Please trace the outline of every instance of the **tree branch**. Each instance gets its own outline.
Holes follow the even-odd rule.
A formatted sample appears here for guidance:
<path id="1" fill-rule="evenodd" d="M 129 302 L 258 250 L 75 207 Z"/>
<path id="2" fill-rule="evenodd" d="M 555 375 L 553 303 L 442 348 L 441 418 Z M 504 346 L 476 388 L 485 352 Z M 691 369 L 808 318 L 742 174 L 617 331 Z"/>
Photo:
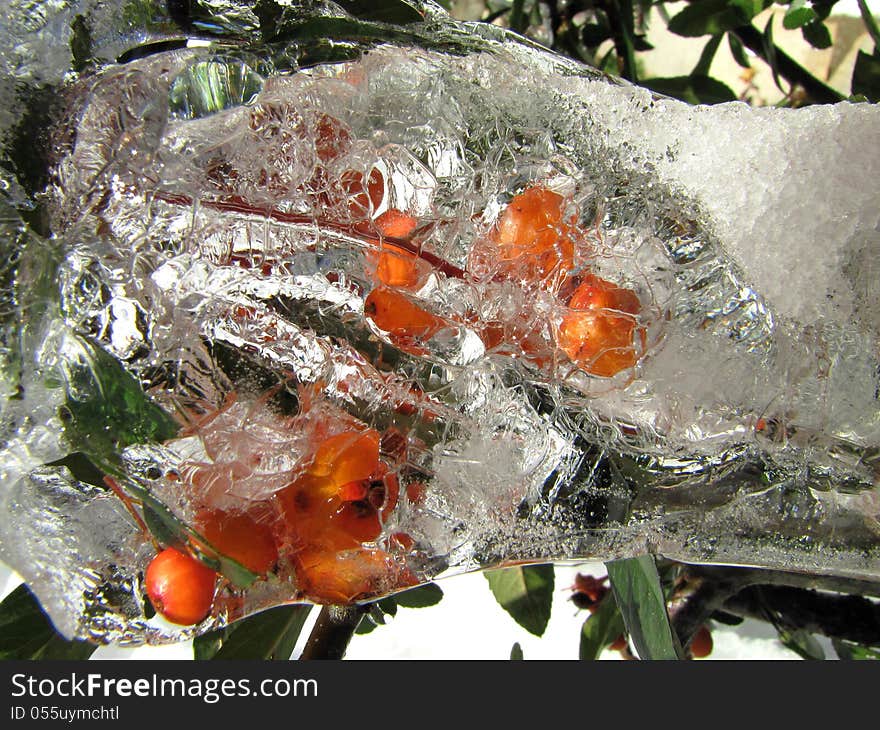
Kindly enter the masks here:
<path id="1" fill-rule="evenodd" d="M 301 660 L 329 659 L 342 659 L 355 630 L 364 614 L 367 610 L 367 606 L 356 605 L 352 606 L 323 606 L 300 657 Z"/>
<path id="2" fill-rule="evenodd" d="M 745 592 L 745 601 L 755 599 L 751 591 L 759 590 L 775 597 L 777 591 L 789 597 L 810 597 L 809 605 L 818 610 L 820 605 L 829 608 L 844 605 L 850 609 L 849 621 L 867 620 L 867 635 L 872 636 L 870 609 L 880 611 L 880 607 L 866 599 L 857 597 L 864 595 L 880 596 L 880 584 L 861 580 L 835 577 L 742 568 L 687 565 L 679 578 L 676 590 L 669 604 L 670 621 L 683 646 L 687 647 L 698 629 L 715 613 L 720 610 L 739 616 L 745 616 L 729 606 L 744 608 L 752 603 L 737 603 Z M 802 628 L 819 633 L 826 632 L 798 625 L 797 621 L 811 618 L 810 626 L 816 625 L 819 615 L 795 614 L 788 623 L 782 618 L 776 624 L 789 628 Z M 772 614 L 756 612 L 749 613 L 749 617 L 767 621 Z M 857 596 L 819 594 L 811 589 L 819 589 Z M 853 613 L 860 610 L 865 614 L 858 617 Z M 781 611 L 784 615 L 787 609 L 782 603 Z M 833 627 L 834 623 L 824 622 L 826 627 Z M 829 635 L 847 638 L 836 633 Z M 821 600 L 812 600 L 817 595 Z M 858 605 L 852 601 L 862 601 Z"/>
<path id="3" fill-rule="evenodd" d="M 780 586 L 754 586 L 745 589 L 726 601 L 723 607 L 724 611 L 741 617 L 769 621 L 781 629 L 800 630 L 871 646 L 880 645 L 880 605 L 863 597 L 825 594 L 810 590 Z"/>

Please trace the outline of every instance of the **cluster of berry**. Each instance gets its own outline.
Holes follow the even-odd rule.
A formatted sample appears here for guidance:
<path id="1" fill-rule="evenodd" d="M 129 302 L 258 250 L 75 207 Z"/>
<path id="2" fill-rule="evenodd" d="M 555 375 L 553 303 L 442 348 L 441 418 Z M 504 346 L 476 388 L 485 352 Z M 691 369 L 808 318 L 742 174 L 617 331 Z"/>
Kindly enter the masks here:
<path id="1" fill-rule="evenodd" d="M 386 197 L 387 180 L 377 165 L 363 172 L 339 168 L 353 142 L 351 133 L 336 119 L 321 113 L 308 131 L 301 116 L 293 129 L 314 139 L 316 164 L 313 179 L 306 184 L 323 219 L 365 239 L 367 274 L 373 285 L 364 302 L 364 315 L 400 349 L 420 355 L 425 343 L 440 330 L 462 326 L 474 328 L 489 351 L 506 352 L 540 366 L 561 353 L 580 368 L 595 376 L 612 377 L 636 364 L 645 348 L 645 327 L 639 320 L 641 305 L 637 293 L 596 276 L 583 263 L 587 237 L 568 213 L 570 200 L 539 183 L 523 190 L 504 208 L 490 232 L 473 244 L 466 270 L 458 270 L 413 242 L 421 223 L 415 212 L 389 207 Z M 320 424 L 322 416 L 305 412 L 298 418 L 309 419 L 314 431 L 310 455 L 303 458 L 288 484 L 265 499 L 235 510 L 219 509 L 208 500 L 196 514 L 194 527 L 214 549 L 261 576 L 293 574 L 297 597 L 321 603 L 345 603 L 416 583 L 401 557 L 414 547 L 411 537 L 400 532 L 386 536 L 384 549 L 378 542 L 400 499 L 399 476 L 383 442 L 407 442 L 357 422 Z M 436 311 L 417 294 L 433 272 L 460 277 L 489 291 L 493 282 L 513 282 L 526 292 L 535 291 L 554 298 L 562 314 L 539 333 L 518 319 L 457 321 L 453 315 Z M 219 576 L 186 552 L 169 546 L 152 561 L 146 575 L 147 594 L 159 613 L 179 624 L 197 624 L 211 612 Z M 289 134 L 291 110 L 266 106 L 255 111 L 254 124 L 266 134 Z M 202 468 L 179 480 L 194 493 L 190 504 L 198 504 L 199 482 L 212 478 Z M 269 174 L 262 183 L 267 190 L 284 193 L 287 182 Z M 415 482 L 405 486 L 405 498 L 417 504 L 425 487 Z M 247 207 L 232 191 L 217 205 Z M 274 128 L 272 114 L 288 124 L 285 133 Z M 226 184 L 234 184 L 235 174 L 225 171 Z"/>
<path id="2" fill-rule="evenodd" d="M 344 603 L 417 583 L 400 558 L 413 548 L 414 542 L 406 533 L 396 532 L 387 537 L 387 550 L 379 547 L 379 539 L 400 498 L 399 479 L 380 452 L 383 437 L 373 429 L 359 430 L 349 427 L 330 436 L 317 433 L 313 452 L 301 461 L 289 484 L 265 500 L 251 503 L 246 509 L 228 510 L 205 507 L 197 512 L 194 525 L 207 544 L 196 546 L 207 552 L 220 552 L 264 579 L 271 570 L 281 575 L 294 574 L 297 596 L 319 603 Z M 183 625 L 199 623 L 210 613 L 220 576 L 179 546 L 166 548 L 153 559 L 146 572 L 146 592 L 154 607 L 168 620 Z M 202 465 L 180 471 L 182 484 L 193 501 L 205 500 L 207 482 L 219 476 L 210 470 L 226 471 L 227 465 Z M 414 505 L 422 501 L 425 490 L 420 482 L 411 482 L 404 488 L 404 498 Z M 400 443 L 389 431 L 384 445 Z M 325 432 L 340 424 L 322 423 L 318 427 Z"/>

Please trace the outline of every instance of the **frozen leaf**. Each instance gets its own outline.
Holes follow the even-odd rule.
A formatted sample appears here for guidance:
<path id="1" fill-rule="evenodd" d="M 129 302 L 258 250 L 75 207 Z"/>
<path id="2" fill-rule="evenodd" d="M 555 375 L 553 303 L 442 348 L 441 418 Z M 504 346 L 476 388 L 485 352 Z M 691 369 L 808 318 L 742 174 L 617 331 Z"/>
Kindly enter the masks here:
<path id="1" fill-rule="evenodd" d="M 232 107 L 251 103 L 259 93 L 263 85 L 263 79 L 245 64 L 231 59 L 215 59 L 213 60 L 196 62 L 180 73 L 171 83 L 169 93 L 169 107 L 172 115 L 178 118 L 195 119 L 213 114 Z"/>
<path id="2" fill-rule="evenodd" d="M 822 660 L 826 659 L 824 650 L 821 645 L 813 635 L 804 630 L 799 630 L 787 631 L 779 631 L 779 637 L 780 641 L 784 646 L 792 651 L 805 660 Z"/>

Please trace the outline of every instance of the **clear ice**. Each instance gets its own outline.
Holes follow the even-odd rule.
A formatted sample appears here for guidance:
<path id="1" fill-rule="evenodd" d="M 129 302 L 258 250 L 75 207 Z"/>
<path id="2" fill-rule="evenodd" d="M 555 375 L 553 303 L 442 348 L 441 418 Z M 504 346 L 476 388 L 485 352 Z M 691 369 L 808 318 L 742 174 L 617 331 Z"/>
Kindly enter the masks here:
<path id="1" fill-rule="evenodd" d="M 127 49 L 174 37 L 156 7 L 143 19 L 96 2 L 15 3 L 0 36 L 2 174 L 2 469 L 0 557 L 24 576 L 64 635 L 125 643 L 173 641 L 280 603 L 363 601 L 445 575 L 518 561 L 612 559 L 650 551 L 674 559 L 880 580 L 880 382 L 880 110 L 852 103 L 802 109 L 753 109 L 739 103 L 695 108 L 604 77 L 489 27 L 453 23 L 428 3 L 424 37 L 370 45 L 340 44 L 348 61 L 311 60 L 309 43 L 251 47 L 258 21 L 235 3 L 205 3 L 242 35 L 124 55 Z M 176 627 L 145 615 L 143 573 L 156 550 L 117 493 L 122 490 L 158 538 L 194 540 L 224 575 L 211 616 L 195 628 Z M 572 289 L 597 277 L 631 293 L 635 309 L 600 313 L 630 327 L 612 368 L 575 360 L 563 345 Z M 548 191 L 564 206 L 565 227 L 538 272 L 491 249 L 509 207 L 530 189 Z M 206 511 L 245 518 L 274 544 L 276 561 L 256 579 L 204 541 L 199 527 Z M 22 131 L 48 88 L 61 99 L 45 130 L 50 169 L 23 174 Z M 71 23 L 78 14 L 90 24 L 96 72 L 70 74 Z M 332 511 L 309 507 L 309 500 L 333 482 Z M 346 453 L 371 462 L 371 469 L 342 465 Z M 342 14 L 331 2 L 304 13 Z"/>

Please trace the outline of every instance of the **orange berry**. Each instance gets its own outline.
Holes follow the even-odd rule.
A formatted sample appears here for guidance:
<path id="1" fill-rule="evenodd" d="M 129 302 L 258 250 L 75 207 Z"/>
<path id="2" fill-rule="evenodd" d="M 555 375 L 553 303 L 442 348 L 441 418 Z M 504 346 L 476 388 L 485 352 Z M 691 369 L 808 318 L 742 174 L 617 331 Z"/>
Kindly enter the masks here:
<path id="1" fill-rule="evenodd" d="M 146 592 L 155 609 L 170 622 L 181 625 L 193 625 L 199 623 L 209 615 L 213 602 L 217 574 L 194 558 L 173 548 L 166 548 L 153 559 L 147 569 L 145 578 Z"/>
<path id="2" fill-rule="evenodd" d="M 362 221 L 370 219 L 374 211 L 380 207 L 385 196 L 384 177 L 378 169 L 372 168 L 365 184 L 363 174 L 357 171 L 349 170 L 343 173 L 340 178 L 340 183 L 343 193 L 347 196 L 349 212 L 354 221 Z"/>
<path id="3" fill-rule="evenodd" d="M 314 134 L 316 152 L 319 158 L 323 163 L 327 163 L 341 156 L 350 149 L 352 142 L 352 136 L 343 123 L 333 117 L 326 114 L 321 114 L 315 126 Z"/>
<path id="4" fill-rule="evenodd" d="M 406 486 L 406 495 L 408 500 L 413 504 L 418 505 L 422 503 L 425 496 L 426 488 L 423 482 L 412 482 Z"/>
<path id="5" fill-rule="evenodd" d="M 375 223 L 379 231 L 385 236 L 403 239 L 408 238 L 413 232 L 417 225 L 417 219 L 412 216 L 397 209 L 389 209 L 376 218 Z"/>
<path id="6" fill-rule="evenodd" d="M 381 249 L 378 253 L 370 250 L 368 257 L 375 269 L 375 279 L 386 286 L 408 289 L 418 288 L 431 272 L 432 268 L 427 262 L 412 253 L 392 244 L 382 242 Z M 380 219 L 391 211 L 387 211 Z"/>
<path id="7" fill-rule="evenodd" d="M 610 377 L 636 364 L 645 341 L 645 328 L 638 325 L 637 316 L 642 308 L 637 295 L 631 290 L 623 288 L 593 275 L 587 275 L 575 291 L 569 303 L 569 310 L 554 333 L 558 347 L 574 362 L 585 371 L 595 375 Z"/>
<path id="8" fill-rule="evenodd" d="M 502 269 L 508 276 L 534 281 L 545 281 L 554 276 L 565 276 L 574 266 L 574 243 L 575 229 L 563 220 L 566 201 L 562 196 L 541 186 L 532 186 L 513 198 L 501 215 L 489 237 L 495 245 Z"/>
<path id="9" fill-rule="evenodd" d="M 329 479 L 336 493 L 346 484 L 367 479 L 374 475 L 379 466 L 379 452 L 380 434 L 371 428 L 363 431 L 348 431 L 327 438 L 318 447 L 308 470 L 310 475 Z"/>
<path id="10" fill-rule="evenodd" d="M 427 340 L 447 325 L 443 319 L 422 309 L 406 296 L 389 288 L 379 287 L 371 292 L 365 300 L 364 310 L 366 315 L 381 329 L 398 338 L 406 338 Z"/>
<path id="11" fill-rule="evenodd" d="M 411 572 L 384 551 L 359 549 L 340 552 L 330 552 L 318 550 L 308 550 L 298 553 L 294 559 L 295 570 L 300 589 L 306 598 L 317 603 L 334 604 L 345 604 L 407 586 L 415 585 L 417 581 Z"/>
<path id="12" fill-rule="evenodd" d="M 690 652 L 694 658 L 704 658 L 710 655 L 713 649 L 714 644 L 710 630 L 705 624 L 698 629 L 690 644 Z"/>
<path id="13" fill-rule="evenodd" d="M 625 635 L 621 634 L 609 645 L 608 649 L 615 651 L 622 651 L 627 649 L 628 645 Z"/>
<path id="14" fill-rule="evenodd" d="M 278 558 L 277 548 L 271 530 L 271 525 L 264 521 L 258 521 L 246 513 L 235 514 L 219 511 L 210 511 L 206 510 L 197 516 L 196 523 L 199 530 L 206 540 L 221 553 L 235 560 L 253 572 L 262 575 L 268 572 L 275 564 Z"/>

